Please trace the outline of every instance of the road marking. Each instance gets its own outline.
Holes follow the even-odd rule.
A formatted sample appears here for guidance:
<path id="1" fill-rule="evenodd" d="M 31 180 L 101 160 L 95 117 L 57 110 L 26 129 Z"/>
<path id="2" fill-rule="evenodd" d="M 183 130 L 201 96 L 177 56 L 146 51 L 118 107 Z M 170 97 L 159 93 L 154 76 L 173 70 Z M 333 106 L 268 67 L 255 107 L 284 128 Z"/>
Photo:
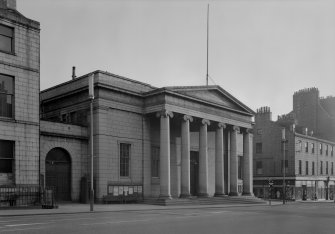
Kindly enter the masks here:
<path id="1" fill-rule="evenodd" d="M 10 227 L 14 227 L 23 226 L 38 225 L 46 224 L 50 224 L 50 222 L 46 223 L 35 223 L 21 224 L 11 224 L 5 225 L 3 226 Z"/>
<path id="2" fill-rule="evenodd" d="M 151 219 L 145 219 L 141 220 L 125 220 L 119 221 L 105 222 L 93 223 L 85 224 L 80 224 L 82 225 L 86 225 L 84 226 L 91 225 L 107 224 L 115 224 L 124 223 L 139 222 L 143 222 L 153 220 Z"/>
<path id="3" fill-rule="evenodd" d="M 0 232 L 11 232 L 18 231 L 33 230 L 43 229 L 46 227 L 37 227 L 35 228 L 29 228 L 19 229 L 15 229 L 3 230 Z"/>

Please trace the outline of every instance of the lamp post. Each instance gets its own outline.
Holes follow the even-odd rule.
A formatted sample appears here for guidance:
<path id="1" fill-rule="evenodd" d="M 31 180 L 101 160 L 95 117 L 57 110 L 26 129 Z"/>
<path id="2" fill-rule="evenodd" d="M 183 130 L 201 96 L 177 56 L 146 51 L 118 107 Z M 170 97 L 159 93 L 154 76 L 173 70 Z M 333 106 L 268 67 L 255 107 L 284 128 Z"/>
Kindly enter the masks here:
<path id="1" fill-rule="evenodd" d="M 91 178 L 90 189 L 90 211 L 93 211 L 94 207 L 94 196 L 93 177 L 93 135 L 93 109 L 94 91 L 94 74 L 90 75 L 92 76 L 89 76 L 89 90 L 90 108 L 90 133 L 91 151 L 91 163 L 90 174 Z"/>
<path id="2" fill-rule="evenodd" d="M 326 182 L 326 200 L 330 199 L 329 198 L 329 184 L 330 178 L 328 175 Z"/>
<path id="3" fill-rule="evenodd" d="M 283 184 L 282 182 L 283 186 L 283 190 L 282 188 L 283 194 L 283 204 L 285 204 L 286 197 L 286 193 L 285 176 L 286 172 L 285 169 L 286 171 L 285 155 L 285 143 L 287 142 L 285 134 L 285 128 L 283 128 L 282 131 L 282 136 L 283 152 Z"/>

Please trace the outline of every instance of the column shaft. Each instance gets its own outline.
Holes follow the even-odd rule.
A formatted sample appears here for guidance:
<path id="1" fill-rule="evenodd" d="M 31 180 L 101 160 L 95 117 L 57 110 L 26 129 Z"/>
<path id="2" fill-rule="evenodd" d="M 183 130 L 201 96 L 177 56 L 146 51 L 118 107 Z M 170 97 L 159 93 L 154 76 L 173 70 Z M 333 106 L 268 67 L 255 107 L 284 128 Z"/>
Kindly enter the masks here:
<path id="1" fill-rule="evenodd" d="M 202 120 L 202 123 L 200 127 L 199 138 L 199 187 L 198 196 L 207 197 L 208 197 L 208 154 L 207 125 L 209 125 L 209 121 L 207 120 Z"/>
<path id="2" fill-rule="evenodd" d="M 219 124 L 217 130 L 216 129 L 215 142 L 216 140 L 215 149 L 215 196 L 223 196 L 225 192 L 224 189 L 224 143 L 223 130 L 226 126 L 222 124 Z"/>
<path id="3" fill-rule="evenodd" d="M 247 129 L 245 133 L 243 135 L 243 150 L 244 158 L 243 163 L 244 161 L 243 170 L 243 195 L 253 195 L 253 183 L 252 164 L 253 160 L 252 156 L 253 152 L 252 147 L 252 134 L 249 133 L 249 129 Z"/>
<path id="4" fill-rule="evenodd" d="M 230 191 L 229 195 L 232 196 L 237 196 L 238 194 L 238 167 L 237 148 L 237 136 L 239 128 L 234 126 L 230 132 L 231 138 L 230 145 L 231 143 L 230 168 Z"/>
<path id="5" fill-rule="evenodd" d="M 188 116 L 184 116 L 184 117 L 181 124 L 181 149 L 182 153 L 181 158 L 181 193 L 180 197 L 190 197 L 190 121 L 192 121 L 192 117 Z"/>
<path id="6" fill-rule="evenodd" d="M 162 199 L 171 199 L 170 170 L 170 128 L 169 115 L 167 114 L 161 114 L 160 117 L 160 196 L 158 196 Z"/>

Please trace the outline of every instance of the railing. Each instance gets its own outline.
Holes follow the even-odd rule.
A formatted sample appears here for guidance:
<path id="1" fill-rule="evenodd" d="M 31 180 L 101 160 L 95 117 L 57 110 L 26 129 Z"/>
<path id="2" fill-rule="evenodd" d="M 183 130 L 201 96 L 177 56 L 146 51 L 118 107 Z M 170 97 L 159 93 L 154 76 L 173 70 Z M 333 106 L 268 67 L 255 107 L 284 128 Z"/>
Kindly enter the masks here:
<path id="1" fill-rule="evenodd" d="M 15 207 L 34 206 L 38 206 L 46 204 L 49 206 L 54 206 L 55 202 L 54 195 L 54 188 L 42 188 L 38 186 L 29 186 L 21 185 L 19 186 L 0 186 L 0 207 Z"/>

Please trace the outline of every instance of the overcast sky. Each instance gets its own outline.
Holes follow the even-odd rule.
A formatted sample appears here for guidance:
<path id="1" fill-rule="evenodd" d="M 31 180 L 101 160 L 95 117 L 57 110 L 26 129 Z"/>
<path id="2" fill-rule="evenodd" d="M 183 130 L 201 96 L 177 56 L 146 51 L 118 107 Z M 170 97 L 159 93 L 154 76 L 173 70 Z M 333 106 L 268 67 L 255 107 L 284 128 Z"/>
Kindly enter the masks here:
<path id="1" fill-rule="evenodd" d="M 317 87 L 320 91 L 321 96 L 335 95 L 335 0 L 228 0 L 224 1 L 182 0 L 136 0 L 17 0 L 17 9 L 26 17 L 39 21 L 41 25 L 41 90 L 45 89 L 71 79 L 72 66 L 77 66 L 77 77 L 96 70 L 106 71 L 159 87 L 167 86 L 206 85 L 206 25 L 207 3 L 210 3 L 209 74 L 212 79 L 208 84 L 217 84 L 254 110 L 262 106 L 270 106 L 275 120 L 278 114 L 285 114 L 292 110 L 292 96 L 294 92 L 304 88 Z"/>

